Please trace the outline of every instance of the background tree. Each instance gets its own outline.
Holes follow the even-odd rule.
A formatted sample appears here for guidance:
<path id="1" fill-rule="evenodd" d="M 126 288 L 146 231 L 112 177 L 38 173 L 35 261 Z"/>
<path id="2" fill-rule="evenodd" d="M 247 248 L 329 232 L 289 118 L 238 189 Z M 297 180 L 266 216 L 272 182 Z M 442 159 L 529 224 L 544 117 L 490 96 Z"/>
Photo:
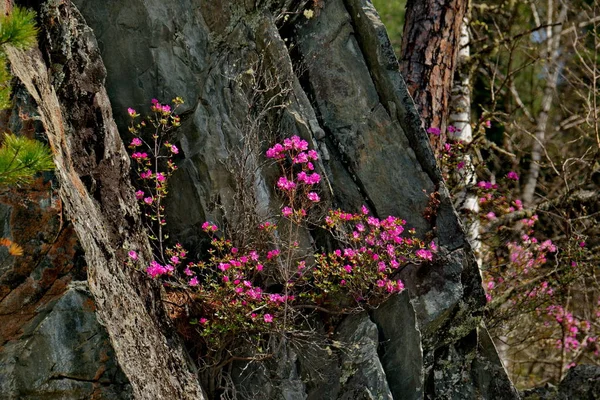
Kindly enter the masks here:
<path id="1" fill-rule="evenodd" d="M 400 69 L 421 116 L 425 128 L 433 127 L 445 132 L 449 110 L 450 97 L 459 46 L 460 30 L 467 7 L 467 1 L 461 0 L 448 1 L 434 0 L 425 1 L 407 1 L 403 35 L 402 40 L 402 49 L 399 55 Z"/>
<path id="2" fill-rule="evenodd" d="M 589 249 L 596 246 L 597 187 L 594 179 L 598 154 L 597 126 L 598 116 L 598 10 L 594 2 L 515 1 L 473 2 L 468 32 L 471 37 L 471 57 L 456 75 L 461 83 L 470 81 L 466 89 L 455 86 L 456 95 L 473 92 L 473 106 L 467 107 L 472 119 L 473 142 L 451 143 L 448 152 L 442 152 L 440 160 L 448 171 L 445 177 L 464 202 L 464 179 L 456 179 L 456 170 L 465 167 L 465 157 L 472 160 L 480 183 L 466 193 L 478 199 L 479 214 L 463 213 L 464 220 L 472 227 L 482 224 L 478 235 L 470 240 L 483 243 L 479 253 L 490 300 L 488 319 L 498 346 L 514 380 L 522 386 L 532 386 L 548 380 L 558 381 L 574 363 L 597 363 L 596 328 L 598 291 L 595 267 L 597 259 Z M 533 236 L 540 244 L 549 238 L 558 252 L 539 251 L 537 244 L 528 242 Z M 536 265 L 536 269 L 522 268 L 524 259 Z M 464 113 L 465 101 L 455 103 Z M 529 258 L 534 253 L 541 257 L 536 260 Z M 489 129 L 483 124 L 491 119 Z M 385 21 L 390 26 L 398 21 Z"/>

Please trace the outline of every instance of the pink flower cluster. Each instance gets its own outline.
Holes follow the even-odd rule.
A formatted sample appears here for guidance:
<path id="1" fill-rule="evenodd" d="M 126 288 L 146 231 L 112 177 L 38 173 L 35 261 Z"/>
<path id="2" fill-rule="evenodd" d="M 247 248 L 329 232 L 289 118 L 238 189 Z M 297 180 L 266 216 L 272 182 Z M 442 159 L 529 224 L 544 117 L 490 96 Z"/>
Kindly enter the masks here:
<path id="1" fill-rule="evenodd" d="M 162 114 L 167 115 L 171 113 L 171 107 L 168 105 L 161 105 L 159 101 L 156 99 L 152 99 L 151 102 L 152 104 L 151 109 L 153 112 L 157 112 Z"/>
<path id="2" fill-rule="evenodd" d="M 152 278 L 156 278 L 162 275 L 168 274 L 174 271 L 174 267 L 170 264 L 164 265 L 159 264 L 157 261 L 152 261 L 148 267 L 146 269 L 147 274 Z"/>
<path id="3" fill-rule="evenodd" d="M 585 320 L 580 320 L 574 317 L 574 315 L 563 307 L 558 305 L 552 305 L 546 308 L 546 314 L 550 317 L 562 327 L 562 338 L 556 340 L 556 347 L 560 349 L 564 349 L 571 352 L 576 351 L 585 346 L 593 346 L 595 349 L 595 355 L 598 356 L 598 350 L 596 347 L 597 337 L 593 336 L 589 336 L 591 325 L 589 321 Z M 579 339 L 585 337 L 585 342 Z"/>
<path id="4" fill-rule="evenodd" d="M 287 205 L 282 208 L 282 214 L 285 218 L 292 219 L 296 222 L 298 222 L 307 215 L 307 210 L 312 204 L 320 202 L 321 199 L 317 192 L 310 187 L 317 184 L 321 181 L 321 176 L 314 171 L 314 166 L 312 162 L 318 160 L 318 153 L 314 150 L 308 150 L 308 142 L 297 136 L 293 136 L 284 140 L 283 144 L 277 143 L 266 151 L 266 157 L 278 161 L 282 174 L 278 179 L 276 185 L 278 189 L 285 193 L 287 200 Z M 297 173 L 295 178 L 292 170 L 287 167 L 283 161 L 287 159 L 292 160 L 292 164 L 300 166 L 301 171 Z"/>

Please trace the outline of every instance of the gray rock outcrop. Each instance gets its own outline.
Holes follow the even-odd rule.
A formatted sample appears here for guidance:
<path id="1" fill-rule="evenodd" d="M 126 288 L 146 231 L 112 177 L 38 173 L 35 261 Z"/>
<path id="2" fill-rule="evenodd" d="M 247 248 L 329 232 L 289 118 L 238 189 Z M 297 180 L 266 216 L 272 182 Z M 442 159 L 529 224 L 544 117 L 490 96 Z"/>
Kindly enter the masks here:
<path id="1" fill-rule="evenodd" d="M 306 2 L 272 1 L 131 0 L 126 2 L 67 0 L 41 2 L 42 46 L 50 82 L 61 100 L 63 116 L 90 157 L 105 160 L 104 132 L 110 112 L 104 108 L 104 86 L 111 101 L 118 126 L 125 127 L 127 106 L 142 110 L 154 96 L 165 102 L 178 95 L 186 98 L 178 140 L 182 151 L 167 208 L 171 235 L 196 253 L 201 252 L 200 225 L 206 220 L 234 222 L 244 206 L 266 216 L 278 208 L 279 201 L 273 189 L 274 170 L 262 165 L 261 153 L 278 138 L 298 134 L 319 151 L 323 162 L 317 167 L 327 176 L 321 189 L 330 205 L 355 212 L 364 203 L 379 217 L 395 215 L 405 219 L 424 239 L 435 240 L 441 250 L 434 264 L 408 265 L 400 273 L 408 291 L 372 312 L 350 317 L 340 324 L 334 339 L 348 348 L 324 347 L 309 354 L 288 347 L 276 358 L 258 366 L 240 367 L 235 381 L 237 393 L 252 398 L 277 399 L 413 399 L 514 399 L 519 397 L 505 373 L 481 320 L 484 300 L 478 269 L 437 167 L 419 118 L 401 77 L 386 32 L 370 2 L 363 0 L 327 0 L 314 19 L 305 19 L 301 12 Z M 101 175 L 115 165 L 89 163 L 76 166 L 92 180 L 88 188 L 104 211 L 118 214 L 119 208 L 111 209 Z M 122 272 L 115 266 L 124 251 L 115 248 L 96 252 L 95 256 L 111 255 L 113 273 L 124 283 L 131 271 Z M 248 151 L 248 170 L 257 172 L 240 175 L 236 155 Z M 116 321 L 105 321 L 112 341 L 119 351 Z M 57 302 L 79 299 L 82 292 L 69 288 Z M 101 307 L 116 303 L 90 286 Z M 92 74 L 106 67 L 106 83 Z M 94 111 L 102 114 L 101 122 L 89 120 Z M 114 379 L 115 384 L 127 387 L 124 379 Z M 318 239 L 305 232 L 306 243 Z M 79 356 L 74 348 L 63 357 Z M 84 242 L 91 237 L 77 231 Z M 98 398 L 116 398 L 105 392 Z M 109 143 L 118 151 L 122 143 Z M 125 223 L 138 227 L 128 216 Z M 76 73 L 85 85 L 77 85 Z M 60 376 L 77 376 L 61 371 Z M 429 215 L 424 210 L 434 205 Z M 132 194 L 120 194 L 127 200 Z M 99 48 L 102 63 L 96 56 Z"/>

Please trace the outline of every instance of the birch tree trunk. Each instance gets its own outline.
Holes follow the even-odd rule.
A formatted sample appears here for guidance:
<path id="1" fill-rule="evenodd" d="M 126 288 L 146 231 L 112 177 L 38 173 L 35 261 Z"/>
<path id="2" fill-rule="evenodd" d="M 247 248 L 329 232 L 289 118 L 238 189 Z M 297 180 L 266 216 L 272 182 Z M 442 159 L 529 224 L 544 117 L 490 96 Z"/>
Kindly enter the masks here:
<path id="1" fill-rule="evenodd" d="M 471 113 L 471 79 L 469 67 L 470 51 L 469 18 L 467 13 L 460 28 L 459 46 L 450 103 L 448 123 L 457 129 L 448 135 L 451 139 L 469 144 L 472 140 Z M 473 219 L 468 217 L 478 213 L 479 209 L 477 198 L 470 190 L 476 182 L 476 176 L 470 155 L 466 155 L 463 161 L 465 166 L 457 172 L 459 176 L 458 182 L 461 187 L 457 188 L 459 193 L 454 205 L 467 217 L 463 219 L 467 228 L 468 238 L 476 254 L 481 246 L 479 239 L 479 222 L 477 218 Z M 478 265 L 480 261 L 478 256 Z"/>
<path id="2" fill-rule="evenodd" d="M 522 195 L 523 202 L 526 207 L 531 207 L 534 202 L 534 196 L 538 181 L 540 170 L 540 164 L 542 160 L 545 147 L 546 137 L 546 131 L 558 80 L 560 69 L 559 63 L 561 44 L 561 35 L 563 28 L 563 23 L 566 17 L 568 7 L 563 3 L 560 13 L 556 21 L 553 18 L 554 11 L 553 0 L 548 0 L 548 18 L 547 23 L 549 26 L 546 30 L 546 52 L 545 81 L 541 103 L 540 110 L 537 116 L 535 128 L 533 135 L 534 140 L 531 152 L 531 161 L 528 173 L 525 179 Z"/>

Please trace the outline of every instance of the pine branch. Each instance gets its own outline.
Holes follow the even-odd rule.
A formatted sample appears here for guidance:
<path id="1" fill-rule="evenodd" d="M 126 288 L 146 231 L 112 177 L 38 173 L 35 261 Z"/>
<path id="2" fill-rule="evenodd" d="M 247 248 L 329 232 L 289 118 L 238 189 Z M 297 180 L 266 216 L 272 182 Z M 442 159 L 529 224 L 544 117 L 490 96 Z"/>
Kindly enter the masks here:
<path id="1" fill-rule="evenodd" d="M 25 137 L 6 134 L 4 138 L 4 142 L 0 150 L 0 187 L 13 184 L 23 184 L 31 181 L 34 175 L 40 172 L 52 170 L 54 166 L 50 149 L 42 143 Z"/>

